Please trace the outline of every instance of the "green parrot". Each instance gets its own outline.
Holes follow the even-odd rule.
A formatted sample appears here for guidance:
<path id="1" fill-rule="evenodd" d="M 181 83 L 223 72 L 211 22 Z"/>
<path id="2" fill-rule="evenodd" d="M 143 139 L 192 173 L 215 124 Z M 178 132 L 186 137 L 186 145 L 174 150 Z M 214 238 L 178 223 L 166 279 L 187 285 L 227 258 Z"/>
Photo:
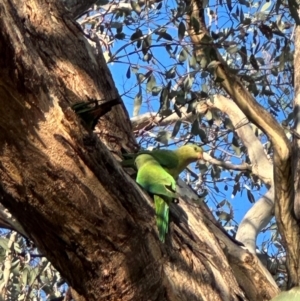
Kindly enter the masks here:
<path id="1" fill-rule="evenodd" d="M 142 154 L 136 157 L 135 162 L 138 171 L 136 179 L 136 182 L 147 191 L 154 195 L 154 199 L 156 215 L 157 225 L 159 233 L 159 238 L 163 243 L 165 240 L 165 236 L 168 232 L 169 216 L 169 205 L 172 199 L 176 198 L 175 189 L 176 191 L 176 182 L 174 178 L 164 169 L 152 155 L 148 154 Z"/>
<path id="2" fill-rule="evenodd" d="M 142 154 L 148 154 L 152 156 L 166 171 L 172 175 L 176 181 L 179 175 L 190 163 L 195 162 L 203 157 L 203 152 L 202 148 L 194 144 L 188 144 L 183 146 L 182 146 L 175 150 L 163 150 L 159 149 L 150 151 L 143 150 L 135 154 L 124 154 L 125 160 L 122 161 L 122 166 L 127 167 L 134 167 L 134 161 L 136 157 Z"/>
<path id="3" fill-rule="evenodd" d="M 112 107 L 116 105 L 121 104 L 121 100 L 118 98 L 101 103 L 99 103 L 98 100 L 89 99 L 89 101 L 87 102 L 83 102 L 75 103 L 72 107 L 72 108 L 79 117 L 84 121 L 84 125 L 90 130 L 93 131 L 100 117 L 104 115 L 111 110 Z"/>
<path id="4" fill-rule="evenodd" d="M 179 175 L 189 164 L 202 158 L 203 154 L 202 148 L 193 144 L 187 144 L 175 150 L 164 150 L 142 151 L 137 154 L 130 154 L 126 155 L 131 159 L 124 160 L 122 163 L 123 166 L 132 167 L 134 162 L 138 170 L 136 182 L 146 190 L 154 195 L 154 200 L 160 241 L 165 242 L 165 236 L 168 231 L 169 219 L 169 206 L 173 199 L 176 198 L 175 192 L 176 188 L 176 181 Z"/>
<path id="5" fill-rule="evenodd" d="M 291 289 L 292 290 L 282 292 L 278 295 L 272 299 L 270 300 L 273 301 L 296 301 L 300 300 L 300 287 L 295 287 Z"/>

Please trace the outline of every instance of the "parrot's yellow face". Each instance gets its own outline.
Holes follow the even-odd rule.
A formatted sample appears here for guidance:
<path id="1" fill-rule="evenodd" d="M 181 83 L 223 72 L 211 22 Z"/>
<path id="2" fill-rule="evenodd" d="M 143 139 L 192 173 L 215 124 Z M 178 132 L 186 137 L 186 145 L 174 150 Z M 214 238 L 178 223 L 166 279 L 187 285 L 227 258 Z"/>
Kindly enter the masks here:
<path id="1" fill-rule="evenodd" d="M 194 144 L 188 144 L 183 146 L 178 149 L 181 156 L 185 157 L 186 158 L 197 160 L 199 160 L 203 158 L 203 152 L 202 148 Z"/>

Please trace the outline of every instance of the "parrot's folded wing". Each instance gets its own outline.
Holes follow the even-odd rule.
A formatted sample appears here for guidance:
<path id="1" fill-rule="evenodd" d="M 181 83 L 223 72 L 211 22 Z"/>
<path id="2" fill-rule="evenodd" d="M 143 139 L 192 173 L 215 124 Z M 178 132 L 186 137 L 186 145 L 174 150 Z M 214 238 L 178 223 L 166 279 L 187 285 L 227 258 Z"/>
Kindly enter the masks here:
<path id="1" fill-rule="evenodd" d="M 163 196 L 171 198 L 177 198 L 177 196 L 175 193 L 176 186 L 175 188 L 174 186 L 173 188 L 172 183 L 168 182 L 169 183 L 164 183 L 162 178 L 161 183 L 152 183 L 150 186 L 149 185 L 147 190 L 151 193 L 157 195 Z"/>
<path id="2" fill-rule="evenodd" d="M 168 150 L 153 150 L 151 153 L 151 154 L 155 159 L 162 167 L 170 169 L 173 168 L 177 167 L 178 163 L 178 158 L 174 151 Z"/>
<path id="3" fill-rule="evenodd" d="M 134 164 L 135 159 L 140 155 L 147 154 L 153 156 L 153 157 L 162 167 L 171 169 L 172 168 L 176 168 L 178 164 L 178 160 L 177 156 L 173 151 L 169 150 L 155 150 L 151 151 L 143 150 L 137 153 L 133 153 L 123 154 L 124 159 L 121 163 L 123 167 L 135 167 Z"/>

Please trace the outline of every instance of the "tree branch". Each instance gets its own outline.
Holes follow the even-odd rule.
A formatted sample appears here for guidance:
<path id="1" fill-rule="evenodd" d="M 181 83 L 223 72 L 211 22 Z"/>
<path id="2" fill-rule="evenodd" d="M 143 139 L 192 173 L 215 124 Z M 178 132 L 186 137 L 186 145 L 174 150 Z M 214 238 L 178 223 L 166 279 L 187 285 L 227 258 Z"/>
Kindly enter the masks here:
<path id="1" fill-rule="evenodd" d="M 208 162 L 215 165 L 222 167 L 229 170 L 246 171 L 250 171 L 252 170 L 251 165 L 250 165 L 246 163 L 238 164 L 233 164 L 230 162 L 226 162 L 212 157 L 207 153 L 203 153 L 203 159 Z"/>
<path id="2" fill-rule="evenodd" d="M 236 235 L 236 239 L 244 244 L 251 253 L 256 254 L 256 240 L 257 236 L 264 227 L 266 227 L 274 215 L 274 187 L 271 187 L 265 195 L 253 204 L 253 205 L 243 218 L 239 225 L 238 230 Z"/>
<path id="3" fill-rule="evenodd" d="M 236 243 L 220 225 L 215 219 L 206 204 L 198 201 L 198 196 L 179 178 L 177 187 L 177 191 L 181 197 L 185 200 L 184 204 L 179 203 L 185 211 L 191 211 L 184 208 L 194 208 L 195 218 L 201 212 L 205 212 L 205 215 L 198 216 L 197 221 L 196 221 L 189 215 L 189 224 L 191 228 L 202 229 L 194 224 L 198 221 L 202 220 L 204 223 L 217 238 L 222 241 L 223 249 L 224 250 L 231 267 L 240 286 L 244 289 L 249 300 L 264 300 L 266 296 L 262 297 L 264 293 L 260 288 L 269 287 L 268 294 L 275 296 L 279 291 L 277 285 L 272 276 L 254 254 L 251 254 L 246 250 L 236 244 Z M 260 279 L 259 281 L 262 285 L 258 288 L 257 283 L 252 279 Z M 240 266 L 245 267 L 241 271 Z M 266 287 L 261 283 L 267 283 Z M 202 210 L 197 210 L 198 206 Z M 225 297 L 223 300 L 227 300 Z"/>

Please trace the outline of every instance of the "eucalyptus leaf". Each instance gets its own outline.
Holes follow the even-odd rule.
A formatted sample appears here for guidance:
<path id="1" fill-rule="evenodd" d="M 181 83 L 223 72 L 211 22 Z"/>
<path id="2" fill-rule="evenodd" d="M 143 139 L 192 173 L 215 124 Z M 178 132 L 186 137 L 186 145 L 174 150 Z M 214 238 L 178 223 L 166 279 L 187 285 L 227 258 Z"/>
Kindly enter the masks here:
<path id="1" fill-rule="evenodd" d="M 185 24 L 182 20 L 179 24 L 178 29 L 178 36 L 180 42 L 183 38 L 184 38 L 186 30 Z"/>
<path id="2" fill-rule="evenodd" d="M 130 1 L 131 6 L 133 10 L 134 11 L 139 15 L 141 12 L 141 8 L 138 3 L 134 1 Z"/>
<path id="3" fill-rule="evenodd" d="M 263 12 L 267 11 L 271 6 L 272 5 L 272 1 L 267 1 L 269 2 L 266 2 L 262 5 L 261 10 Z"/>
<path id="4" fill-rule="evenodd" d="M 175 66 L 171 68 L 165 73 L 166 78 L 168 79 L 172 79 L 176 77 L 176 66 Z"/>
<path id="5" fill-rule="evenodd" d="M 232 140 L 232 147 L 235 152 L 238 156 L 241 154 L 241 149 L 238 142 L 237 138 L 234 136 Z"/>
<path id="6" fill-rule="evenodd" d="M 160 32 L 158 33 L 159 37 L 157 40 L 157 42 L 160 38 L 164 38 L 164 39 L 169 41 L 173 41 L 173 39 L 171 35 L 166 32 Z"/>
<path id="7" fill-rule="evenodd" d="M 170 132 L 166 131 L 160 131 L 157 135 L 157 136 L 155 140 L 166 145 L 168 144 L 169 140 L 171 137 L 171 136 Z"/>
<path id="8" fill-rule="evenodd" d="M 247 189 L 247 197 L 250 202 L 251 203 L 255 203 L 255 199 L 253 195 L 250 190 Z"/>
<path id="9" fill-rule="evenodd" d="M 238 52 L 238 47 L 235 43 L 234 45 L 230 45 L 227 49 L 227 52 L 231 54 L 233 54 L 237 52 Z"/>
<path id="10" fill-rule="evenodd" d="M 139 115 L 140 107 L 141 109 L 142 99 L 142 95 L 140 91 L 139 91 L 135 97 L 134 100 L 134 105 L 133 116 L 135 116 Z"/>
<path id="11" fill-rule="evenodd" d="M 131 70 L 130 66 L 129 66 L 126 73 L 126 77 L 129 79 L 131 76 Z"/>
<path id="12" fill-rule="evenodd" d="M 193 122 L 192 126 L 191 131 L 192 134 L 196 136 L 198 135 L 200 130 L 199 122 L 197 119 Z"/>
<path id="13" fill-rule="evenodd" d="M 231 216 L 230 214 L 225 212 L 226 211 L 217 211 L 216 214 L 220 220 L 229 221 L 233 218 Z"/>
<path id="14" fill-rule="evenodd" d="M 161 90 L 160 101 L 160 111 L 163 111 L 169 109 L 170 105 L 169 96 L 169 91 L 167 87 L 166 87 Z"/>
<path id="15" fill-rule="evenodd" d="M 178 116 L 179 117 L 181 118 L 182 116 L 182 114 L 179 108 L 175 103 L 174 106 L 174 110 Z"/>
<path id="16" fill-rule="evenodd" d="M 146 86 L 147 92 L 152 92 L 154 87 L 156 87 L 156 80 L 153 74 L 151 74 L 148 79 L 147 81 L 147 85 Z"/>
<path id="17" fill-rule="evenodd" d="M 134 41 L 142 37 L 143 35 L 142 31 L 139 29 L 137 29 L 135 33 L 132 34 L 130 39 L 132 40 L 130 41 Z"/>
<path id="18" fill-rule="evenodd" d="M 170 137 L 174 138 L 176 137 L 181 127 L 182 123 L 183 122 L 179 119 L 180 120 L 177 120 L 175 124 L 172 132 L 172 136 Z"/>
<path id="19" fill-rule="evenodd" d="M 230 0 L 226 0 L 227 5 L 230 12 L 232 11 L 232 1 Z"/>
<path id="20" fill-rule="evenodd" d="M 208 168 L 206 164 L 199 164 L 199 162 L 197 166 L 201 173 L 201 174 L 205 174 L 207 172 Z"/>
<path id="21" fill-rule="evenodd" d="M 183 48 L 180 53 L 178 59 L 180 63 L 182 63 L 187 60 L 188 56 L 188 54 L 184 48 Z"/>
<path id="22" fill-rule="evenodd" d="M 192 55 L 189 59 L 189 67 L 193 69 L 196 69 L 197 67 L 197 63 L 196 59 L 194 55 Z"/>
<path id="23" fill-rule="evenodd" d="M 225 128 L 232 130 L 234 130 L 234 127 L 230 119 L 226 117 L 224 120 L 224 124 Z"/>
<path id="24" fill-rule="evenodd" d="M 155 96 L 159 95 L 160 91 L 161 93 L 162 87 L 158 86 L 156 86 L 152 88 L 152 95 Z"/>

